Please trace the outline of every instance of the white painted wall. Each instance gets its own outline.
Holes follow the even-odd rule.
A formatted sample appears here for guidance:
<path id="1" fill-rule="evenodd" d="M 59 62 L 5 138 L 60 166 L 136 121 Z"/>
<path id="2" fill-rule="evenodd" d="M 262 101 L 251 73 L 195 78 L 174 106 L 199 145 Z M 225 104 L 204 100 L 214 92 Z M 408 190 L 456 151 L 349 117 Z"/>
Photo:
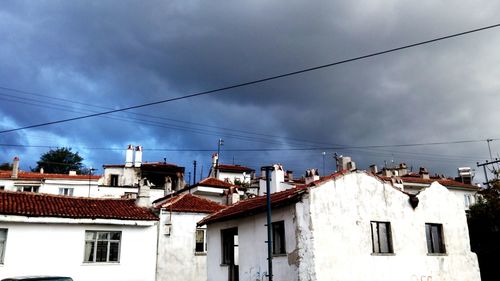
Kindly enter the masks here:
<path id="1" fill-rule="evenodd" d="M 76 281 L 93 281 L 97 280 L 116 281 L 155 281 L 155 270 L 157 237 L 156 233 L 157 229 L 156 223 L 148 223 L 153 225 L 140 227 L 134 226 L 83 224 L 73 224 L 74 220 L 68 219 L 61 219 L 67 223 L 21 223 L 5 222 L 5 216 L 0 223 L 0 228 L 8 228 L 4 265 L 0 265 L 0 279 L 13 276 L 34 275 L 58 275 L 71 276 Z M 84 254 L 85 230 L 122 231 L 120 258 L 120 263 L 83 263 Z"/>
<path id="2" fill-rule="evenodd" d="M 364 173 L 352 173 L 333 182 L 329 182 L 319 187 L 311 189 L 310 200 L 311 227 L 314 235 L 313 239 L 315 268 L 317 280 L 438 280 L 480 280 L 478 263 L 475 254 L 470 251 L 468 231 L 462 200 L 460 201 L 444 187 L 436 183 L 419 194 L 420 203 L 414 211 L 408 203 L 408 196 Z M 370 221 L 387 221 L 391 222 L 394 255 L 372 255 L 372 246 Z M 425 223 L 439 223 L 443 225 L 444 239 L 447 253 L 443 255 L 428 255 L 425 232 Z"/>
<path id="3" fill-rule="evenodd" d="M 250 280 L 254 281 L 267 280 L 267 244 L 264 242 L 267 240 L 266 217 L 265 212 L 258 215 L 231 221 L 212 224 L 208 226 L 208 277 L 208 281 L 222 281 L 227 280 L 228 274 L 228 266 L 221 264 L 221 240 L 220 231 L 227 228 L 238 227 L 239 252 L 239 272 L 240 280 Z M 287 255 L 279 256 L 275 256 L 273 260 L 274 280 L 297 280 L 297 272 L 298 268 L 295 264 L 294 258 L 296 253 L 292 252 L 296 249 L 295 228 L 295 214 L 294 205 L 272 211 L 273 222 L 283 220 L 285 224 L 285 246 Z"/>
<path id="4" fill-rule="evenodd" d="M 111 177 L 111 175 L 119 175 L 118 182 L 118 186 L 135 186 L 139 184 L 139 180 L 137 176 L 140 170 L 140 168 L 130 167 L 105 167 L 104 172 L 104 180 L 103 184 L 106 185 L 110 185 Z"/>
<path id="5" fill-rule="evenodd" d="M 273 221 L 285 219 L 286 248 L 287 256 L 276 258 L 273 262 L 275 280 L 392 280 L 396 281 L 445 280 L 480 280 L 479 269 L 476 255 L 470 251 L 468 231 L 463 204 L 463 199 L 459 199 L 444 187 L 436 183 L 419 194 L 419 206 L 414 210 L 408 202 L 408 196 L 375 178 L 363 173 L 352 173 L 314 188 L 300 202 L 292 206 L 273 210 Z M 267 268 L 266 255 L 267 251 L 266 244 L 265 213 L 250 217 L 208 225 L 208 247 L 213 250 L 208 252 L 208 267 L 209 281 L 227 280 L 227 267 L 221 265 L 221 229 L 238 226 L 240 255 L 240 280 L 268 280 L 262 275 Z M 372 254 L 372 246 L 370 221 L 387 221 L 391 223 L 394 254 L 388 255 L 380 255 Z M 436 255 L 427 254 L 425 223 L 441 223 L 443 227 L 446 254 Z"/>
<path id="6" fill-rule="evenodd" d="M 251 178 L 251 174 L 242 172 L 243 173 L 224 172 L 218 172 L 218 174 L 217 178 L 220 180 L 224 181 L 229 178 L 229 182 L 233 184 L 235 183 L 235 179 L 239 179 L 241 183 L 250 183 Z"/>
<path id="7" fill-rule="evenodd" d="M 170 215 L 169 211 L 162 211 L 160 218 L 160 229 L 157 272 L 157 281 L 207 281 L 207 258 L 206 254 L 201 254 L 195 253 L 195 243 L 196 223 L 208 214 L 201 213 L 188 213 L 174 212 Z M 171 230 L 170 235 L 165 235 L 165 223 L 171 221 Z"/>

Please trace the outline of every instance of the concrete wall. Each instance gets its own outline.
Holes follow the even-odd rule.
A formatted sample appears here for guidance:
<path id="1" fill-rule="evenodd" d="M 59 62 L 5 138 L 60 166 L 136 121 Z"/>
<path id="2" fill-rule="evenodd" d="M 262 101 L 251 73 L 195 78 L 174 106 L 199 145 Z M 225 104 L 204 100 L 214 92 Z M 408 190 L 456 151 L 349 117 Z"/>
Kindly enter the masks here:
<path id="1" fill-rule="evenodd" d="M 196 213 L 185 213 L 173 212 L 170 217 L 168 210 L 163 210 L 160 216 L 160 229 L 157 272 L 157 281 L 207 281 L 207 258 L 206 254 L 195 253 L 195 243 L 196 223 L 208 214 Z M 170 235 L 166 235 L 165 228 L 165 223 L 171 221 L 171 230 Z"/>
<path id="2" fill-rule="evenodd" d="M 241 183 L 250 183 L 251 177 L 250 173 L 241 173 L 223 172 L 219 172 L 217 178 L 220 180 L 225 181 L 227 177 L 228 180 L 229 178 L 229 182 L 233 184 L 235 183 L 235 179 L 239 179 Z"/>
<path id="3" fill-rule="evenodd" d="M 141 168 L 129 167 L 106 167 L 104 170 L 104 179 L 103 184 L 106 185 L 110 185 L 111 179 L 111 175 L 119 175 L 118 182 L 118 186 L 137 186 L 139 182 L 137 175 L 139 173 L 140 169 Z"/>
<path id="4" fill-rule="evenodd" d="M 118 281 L 155 281 L 155 274 L 157 225 L 139 227 L 135 226 L 74 224 L 13 223 L 0 220 L 0 228 L 8 228 L 4 265 L 0 265 L 0 279 L 13 276 L 38 275 L 61 275 L 73 277 L 75 281 L 93 281 L 97 280 Z M 120 263 L 84 263 L 85 230 L 122 231 L 120 258 Z"/>
<path id="5" fill-rule="evenodd" d="M 354 173 L 310 190 L 310 204 L 304 205 L 306 210 L 310 207 L 311 227 L 313 234 L 314 256 L 316 280 L 410 280 L 480 280 L 478 264 L 475 254 L 470 251 L 468 231 L 463 204 L 463 200 L 459 200 L 444 187 L 436 183 L 419 194 L 419 206 L 414 210 L 408 202 L 408 196 L 364 173 Z M 370 221 L 385 221 L 391 223 L 394 254 L 378 255 L 372 253 L 372 243 Z M 425 223 L 442 223 L 446 254 L 427 254 Z"/>
<path id="6" fill-rule="evenodd" d="M 265 212 L 258 215 L 231 221 L 212 224 L 208 226 L 208 281 L 221 281 L 228 280 L 228 266 L 221 264 L 221 230 L 233 227 L 238 227 L 239 259 L 239 276 L 241 281 L 245 281 L 249 280 L 254 281 L 269 280 L 266 276 L 267 272 L 267 244 L 264 242 L 267 240 L 266 219 Z M 297 248 L 295 233 L 295 210 L 294 205 L 274 210 L 273 209 L 272 222 L 284 220 L 285 226 L 285 246 L 287 255 L 275 256 L 273 260 L 274 280 L 297 280 L 297 272 L 298 268 L 295 261 L 298 253 L 293 251 Z"/>

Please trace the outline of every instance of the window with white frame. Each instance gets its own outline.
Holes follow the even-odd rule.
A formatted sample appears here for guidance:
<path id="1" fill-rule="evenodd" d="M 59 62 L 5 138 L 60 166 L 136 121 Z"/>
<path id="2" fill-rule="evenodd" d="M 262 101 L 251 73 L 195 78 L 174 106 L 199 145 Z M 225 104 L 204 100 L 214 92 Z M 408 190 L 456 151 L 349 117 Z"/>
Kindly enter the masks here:
<path id="1" fill-rule="evenodd" d="M 85 247 L 84 262 L 88 263 L 113 262 L 119 262 L 120 256 L 121 231 L 85 231 Z"/>
<path id="2" fill-rule="evenodd" d="M 195 252 L 198 253 L 205 253 L 207 252 L 206 233 L 206 228 L 198 228 L 196 229 L 195 248 Z"/>
<path id="3" fill-rule="evenodd" d="M 386 254 L 393 253 L 392 236 L 390 222 L 371 221 L 372 248 L 372 252 L 375 254 Z"/>
<path id="4" fill-rule="evenodd" d="M 39 190 L 39 186 L 20 186 L 16 187 L 16 189 L 18 192 L 33 192 L 37 193 Z"/>
<path id="5" fill-rule="evenodd" d="M 59 188 L 59 195 L 73 196 L 73 194 L 74 188 Z"/>
<path id="6" fill-rule="evenodd" d="M 3 264 L 4 262 L 4 258 L 6 245 L 7 235 L 7 229 L 0 229 L 0 264 Z"/>

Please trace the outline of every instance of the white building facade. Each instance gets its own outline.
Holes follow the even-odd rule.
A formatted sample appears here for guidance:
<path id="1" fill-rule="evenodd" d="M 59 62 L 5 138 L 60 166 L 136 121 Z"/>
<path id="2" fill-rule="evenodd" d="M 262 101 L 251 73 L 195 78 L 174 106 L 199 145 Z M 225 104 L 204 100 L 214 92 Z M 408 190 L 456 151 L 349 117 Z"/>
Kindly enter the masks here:
<path id="1" fill-rule="evenodd" d="M 35 275 L 54 275 L 69 276 L 78 281 L 105 280 L 114 281 L 155 281 L 158 218 L 148 210 L 135 206 L 134 201 L 115 199 L 93 199 L 1 191 L 0 196 L 0 279 L 16 276 Z"/>
<path id="2" fill-rule="evenodd" d="M 273 280 L 409 280 L 480 280 L 479 268 L 476 255 L 470 251 L 469 238 L 463 203 L 442 186 L 436 182 L 416 196 L 406 194 L 376 177 L 362 172 L 351 172 L 346 174 L 336 174 L 311 183 L 272 194 Z M 238 274 L 239 280 L 267 280 L 267 238 L 265 206 L 265 196 L 241 201 L 202 220 L 199 225 L 207 225 L 208 247 L 208 280 L 236 280 L 231 272 Z"/>

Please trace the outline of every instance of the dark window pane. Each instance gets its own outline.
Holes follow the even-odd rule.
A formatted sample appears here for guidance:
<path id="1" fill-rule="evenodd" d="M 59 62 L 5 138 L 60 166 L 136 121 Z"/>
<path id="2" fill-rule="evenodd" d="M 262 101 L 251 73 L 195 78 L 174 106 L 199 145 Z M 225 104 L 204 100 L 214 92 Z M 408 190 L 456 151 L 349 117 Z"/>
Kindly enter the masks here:
<path id="1" fill-rule="evenodd" d="M 121 232 L 111 232 L 111 240 L 120 240 L 121 238 Z"/>
<path id="2" fill-rule="evenodd" d="M 108 241 L 98 241 L 97 243 L 96 262 L 106 262 L 107 260 Z"/>
<path id="3" fill-rule="evenodd" d="M 119 249 L 120 245 L 119 242 L 110 242 L 109 259 L 110 262 L 117 262 L 119 259 Z"/>

